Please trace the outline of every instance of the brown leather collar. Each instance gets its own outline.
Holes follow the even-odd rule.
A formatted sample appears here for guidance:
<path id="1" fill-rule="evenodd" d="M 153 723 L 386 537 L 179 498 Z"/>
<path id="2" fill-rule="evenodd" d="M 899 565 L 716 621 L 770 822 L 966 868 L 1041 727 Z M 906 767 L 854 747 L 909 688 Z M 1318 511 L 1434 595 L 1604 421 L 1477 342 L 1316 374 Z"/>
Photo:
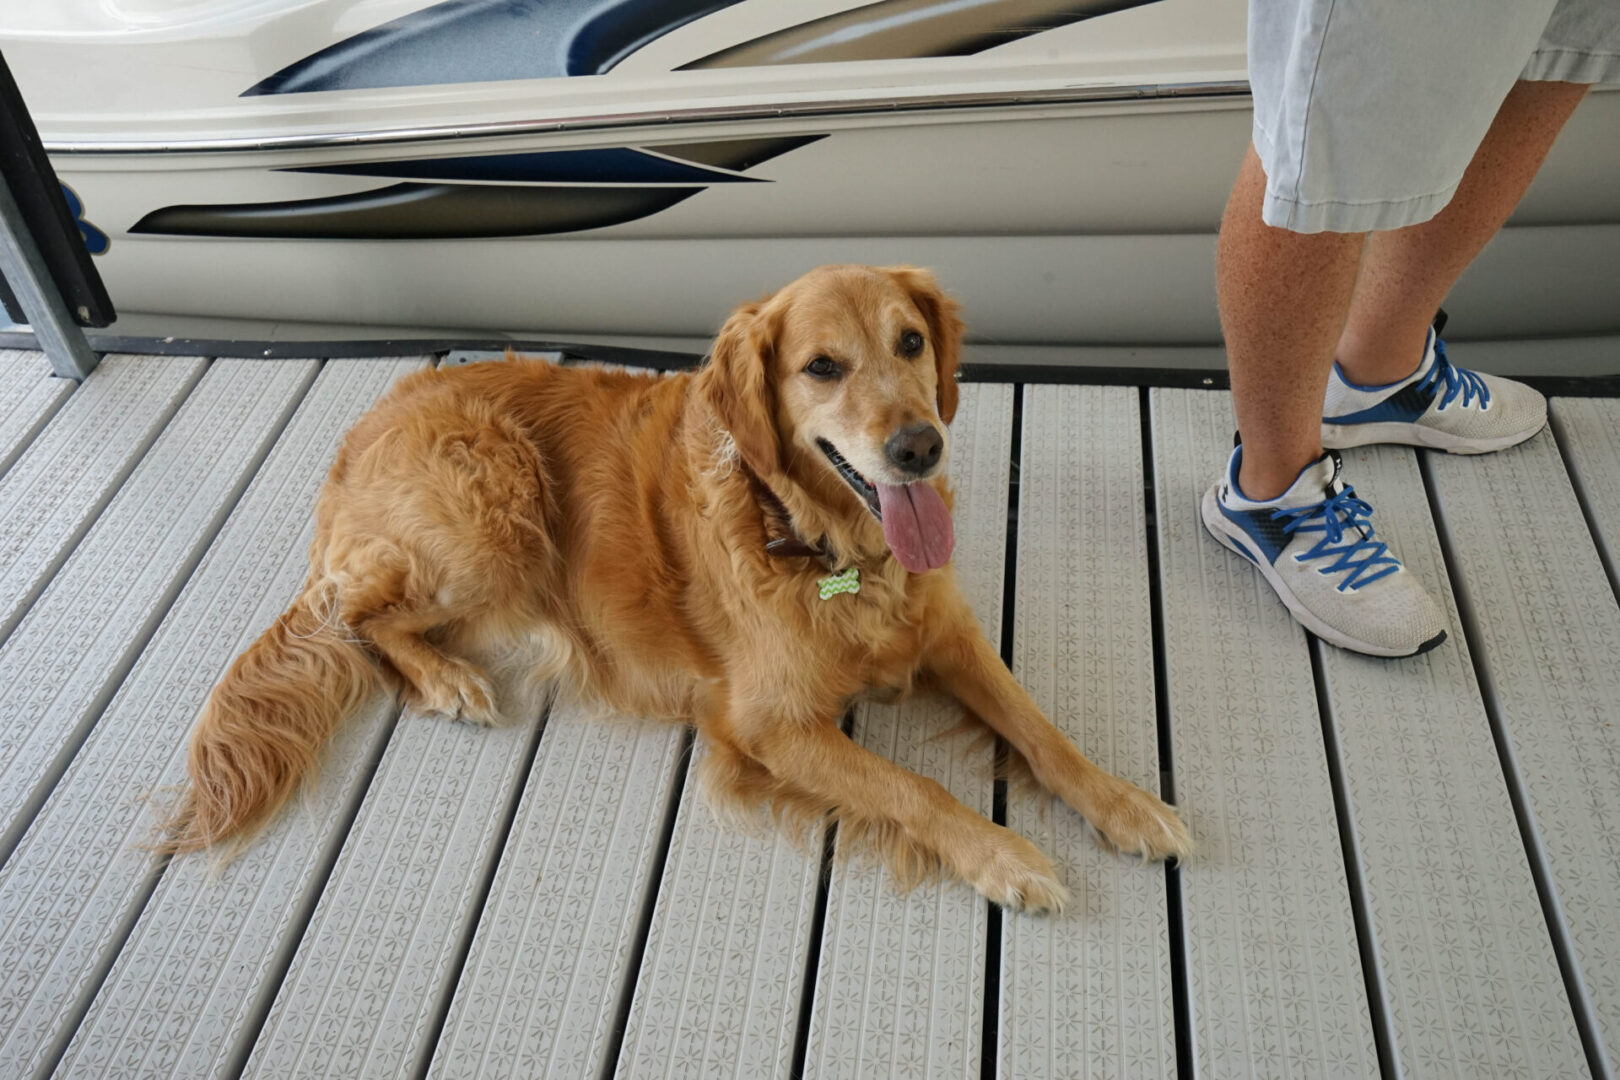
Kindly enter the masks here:
<path id="1" fill-rule="evenodd" d="M 790 513 L 777 495 L 751 470 L 746 470 L 756 500 L 764 511 L 769 538 L 764 547 L 768 556 L 779 558 L 812 557 L 830 566 L 835 561 L 832 552 L 827 548 L 824 536 L 812 544 L 804 541 L 794 529 Z"/>

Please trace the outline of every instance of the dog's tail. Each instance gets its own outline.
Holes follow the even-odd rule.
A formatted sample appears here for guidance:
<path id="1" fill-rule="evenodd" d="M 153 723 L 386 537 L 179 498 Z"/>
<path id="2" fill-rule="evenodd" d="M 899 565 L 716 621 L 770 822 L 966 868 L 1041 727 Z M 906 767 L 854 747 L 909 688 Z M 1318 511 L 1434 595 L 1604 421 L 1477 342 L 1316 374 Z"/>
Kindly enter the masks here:
<path id="1" fill-rule="evenodd" d="M 172 853 L 199 850 L 224 841 L 242 842 L 267 823 L 316 764 L 319 751 L 341 722 L 361 705 L 381 676 L 361 644 L 334 617 L 336 597 L 312 584 L 231 666 L 209 697 L 191 742 L 188 762 L 189 782 L 167 824 L 159 847 Z"/>

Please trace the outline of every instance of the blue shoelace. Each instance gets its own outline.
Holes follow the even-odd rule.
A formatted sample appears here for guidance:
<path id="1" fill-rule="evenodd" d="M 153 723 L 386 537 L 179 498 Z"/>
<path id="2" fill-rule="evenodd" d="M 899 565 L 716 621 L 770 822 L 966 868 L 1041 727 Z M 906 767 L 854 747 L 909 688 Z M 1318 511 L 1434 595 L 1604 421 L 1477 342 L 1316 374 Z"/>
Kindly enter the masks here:
<path id="1" fill-rule="evenodd" d="M 1435 342 L 1435 361 L 1430 372 L 1417 384 L 1419 392 L 1428 390 L 1443 380 L 1445 387 L 1438 409 L 1444 410 L 1461 392 L 1463 406 L 1467 407 L 1474 396 L 1478 397 L 1482 408 L 1489 406 L 1490 392 L 1480 375 L 1470 370 L 1452 366 L 1447 357 L 1444 342 L 1437 338 Z"/>
<path id="2" fill-rule="evenodd" d="M 1346 486 L 1337 494 L 1319 503 L 1302 507 L 1280 509 L 1272 513 L 1272 519 L 1284 522 L 1284 533 L 1324 533 L 1322 539 L 1308 551 L 1296 558 L 1301 562 L 1338 555 L 1337 560 L 1319 570 L 1325 574 L 1349 571 L 1337 589 L 1354 591 L 1398 570 L 1401 564 L 1397 558 L 1388 554 L 1388 545 L 1376 540 L 1369 520 L 1372 510 L 1368 503 L 1356 497 L 1353 488 Z"/>

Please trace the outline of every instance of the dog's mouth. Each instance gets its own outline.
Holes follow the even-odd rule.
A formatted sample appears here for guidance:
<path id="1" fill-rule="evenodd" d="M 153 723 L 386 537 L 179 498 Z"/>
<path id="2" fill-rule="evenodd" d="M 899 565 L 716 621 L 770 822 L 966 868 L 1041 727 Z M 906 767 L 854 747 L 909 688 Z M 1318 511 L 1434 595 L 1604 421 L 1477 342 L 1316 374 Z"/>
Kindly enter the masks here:
<path id="1" fill-rule="evenodd" d="M 910 572 L 917 573 L 939 568 L 949 561 L 954 545 L 954 531 L 949 511 L 940 495 L 931 484 L 920 482 L 898 485 L 871 482 L 852 466 L 829 441 L 817 438 L 817 444 L 834 468 L 882 525 L 886 542 L 895 558 Z"/>
<path id="2" fill-rule="evenodd" d="M 863 501 L 874 516 L 881 522 L 883 519 L 882 506 L 877 487 L 851 465 L 827 439 L 818 439 L 817 444 L 838 473 Z"/>

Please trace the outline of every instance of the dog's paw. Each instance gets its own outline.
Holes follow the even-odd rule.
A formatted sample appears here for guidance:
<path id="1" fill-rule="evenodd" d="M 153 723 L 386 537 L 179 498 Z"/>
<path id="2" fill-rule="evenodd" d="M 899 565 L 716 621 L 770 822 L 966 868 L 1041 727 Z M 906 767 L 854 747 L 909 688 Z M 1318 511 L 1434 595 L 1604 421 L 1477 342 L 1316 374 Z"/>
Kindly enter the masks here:
<path id="1" fill-rule="evenodd" d="M 487 726 L 495 724 L 498 719 L 493 688 L 487 678 L 472 666 L 460 661 L 448 661 L 432 686 L 419 688 L 410 698 L 410 703 L 425 714 Z"/>
<path id="2" fill-rule="evenodd" d="M 1155 796 L 1123 780 L 1111 776 L 1112 788 L 1097 800 L 1100 808 L 1089 818 L 1106 847 L 1152 860 L 1188 856 L 1193 848 L 1191 836 L 1174 809 Z"/>
<path id="3" fill-rule="evenodd" d="M 1070 899 L 1069 892 L 1059 879 L 1050 861 L 1033 844 L 1007 829 L 996 825 L 998 835 L 989 855 L 964 876 L 989 900 L 1009 910 L 1060 914 Z"/>

